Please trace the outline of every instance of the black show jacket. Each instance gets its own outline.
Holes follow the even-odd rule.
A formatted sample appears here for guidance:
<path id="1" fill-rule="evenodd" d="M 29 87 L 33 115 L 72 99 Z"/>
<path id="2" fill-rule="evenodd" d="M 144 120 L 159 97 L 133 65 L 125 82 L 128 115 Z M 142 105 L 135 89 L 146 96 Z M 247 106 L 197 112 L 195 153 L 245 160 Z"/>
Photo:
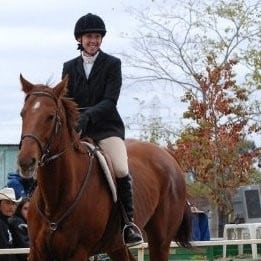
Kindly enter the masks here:
<path id="1" fill-rule="evenodd" d="M 88 79 L 86 77 L 83 65 L 83 60 L 81 56 L 79 56 L 71 60 L 64 63 L 62 77 L 63 77 L 67 74 L 69 75 L 68 96 L 75 100 L 81 110 L 85 110 L 90 118 L 90 121 L 87 126 L 87 131 L 85 134 L 97 141 L 113 136 L 116 136 L 124 139 L 125 135 L 125 127 L 117 109 L 117 103 L 119 96 L 122 82 L 121 65 L 120 59 L 100 51 L 94 63 Z"/>

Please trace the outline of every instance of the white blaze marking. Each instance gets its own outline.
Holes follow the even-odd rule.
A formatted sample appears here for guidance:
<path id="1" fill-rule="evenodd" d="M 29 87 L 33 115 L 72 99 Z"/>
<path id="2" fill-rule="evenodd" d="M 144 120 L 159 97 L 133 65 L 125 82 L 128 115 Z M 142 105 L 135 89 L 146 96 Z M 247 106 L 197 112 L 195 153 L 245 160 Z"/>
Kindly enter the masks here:
<path id="1" fill-rule="evenodd" d="M 35 111 L 40 108 L 41 103 L 38 101 L 34 104 L 33 109 L 33 111 Z"/>

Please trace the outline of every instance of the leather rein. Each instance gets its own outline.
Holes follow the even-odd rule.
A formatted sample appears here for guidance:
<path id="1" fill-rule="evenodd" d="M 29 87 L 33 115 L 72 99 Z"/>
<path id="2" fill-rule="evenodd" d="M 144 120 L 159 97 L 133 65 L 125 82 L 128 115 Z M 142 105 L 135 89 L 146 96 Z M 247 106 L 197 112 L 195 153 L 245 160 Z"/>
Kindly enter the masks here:
<path id="1" fill-rule="evenodd" d="M 90 152 L 89 153 L 90 160 L 88 170 L 86 174 L 83 182 L 81 185 L 80 189 L 77 194 L 69 208 L 55 221 L 51 221 L 49 217 L 40 209 L 35 199 L 34 203 L 38 212 L 42 218 L 49 226 L 49 232 L 47 240 L 47 248 L 49 253 L 52 257 L 53 261 L 57 261 L 56 257 L 51 245 L 53 236 L 55 231 L 56 231 L 61 223 L 72 213 L 74 208 L 75 208 L 84 192 L 87 184 L 92 172 L 93 166 L 93 160 L 95 157 L 96 151 L 94 150 Z"/>

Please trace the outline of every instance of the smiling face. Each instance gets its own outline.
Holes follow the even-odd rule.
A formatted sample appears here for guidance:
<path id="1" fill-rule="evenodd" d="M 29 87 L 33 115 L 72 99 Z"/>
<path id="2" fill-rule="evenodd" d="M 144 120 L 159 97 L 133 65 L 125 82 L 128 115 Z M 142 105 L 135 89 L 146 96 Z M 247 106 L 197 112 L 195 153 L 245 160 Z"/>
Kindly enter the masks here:
<path id="1" fill-rule="evenodd" d="M 82 45 L 84 49 L 84 50 L 87 54 L 91 56 L 95 55 L 100 48 L 102 41 L 102 35 L 99 33 L 87 33 L 83 35 L 78 40 Z"/>

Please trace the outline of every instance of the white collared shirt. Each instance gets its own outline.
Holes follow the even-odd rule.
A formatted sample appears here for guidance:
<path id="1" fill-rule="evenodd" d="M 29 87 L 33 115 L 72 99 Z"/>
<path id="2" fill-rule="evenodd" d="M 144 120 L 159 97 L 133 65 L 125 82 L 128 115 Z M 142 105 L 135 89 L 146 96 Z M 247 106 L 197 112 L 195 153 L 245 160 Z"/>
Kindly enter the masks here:
<path id="1" fill-rule="evenodd" d="M 87 80 L 89 76 L 95 60 L 96 60 L 97 57 L 99 53 L 99 51 L 93 56 L 86 56 L 86 55 L 83 50 L 82 55 L 83 61 L 83 65 L 85 72 Z"/>

